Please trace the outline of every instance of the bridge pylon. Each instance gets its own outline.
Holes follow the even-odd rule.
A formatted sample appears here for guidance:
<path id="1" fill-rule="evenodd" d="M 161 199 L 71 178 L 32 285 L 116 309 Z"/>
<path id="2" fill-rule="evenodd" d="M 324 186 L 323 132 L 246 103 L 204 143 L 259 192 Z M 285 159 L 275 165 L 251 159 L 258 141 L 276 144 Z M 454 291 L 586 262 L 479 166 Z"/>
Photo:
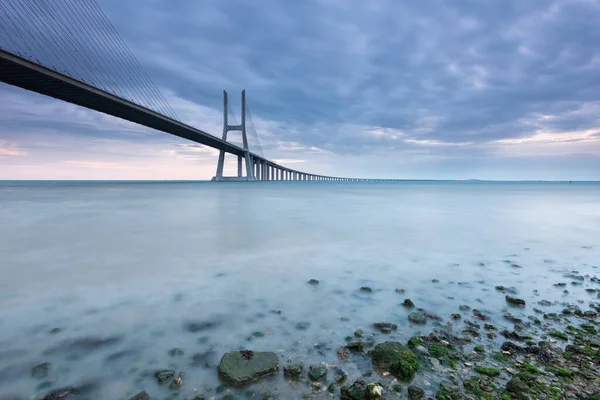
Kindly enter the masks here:
<path id="1" fill-rule="evenodd" d="M 236 177 L 227 177 L 223 176 L 223 172 L 225 159 L 225 150 L 220 150 L 218 161 L 216 174 L 211 181 L 256 181 L 257 179 L 254 174 L 253 161 L 250 155 L 246 130 L 246 99 L 245 90 L 242 90 L 241 95 L 241 124 L 237 125 L 229 125 L 228 120 L 228 94 L 224 89 L 223 94 L 223 119 L 224 117 L 222 139 L 226 142 L 228 132 L 233 131 L 241 131 L 243 143 L 244 156 L 238 156 L 238 173 Z M 242 176 L 242 158 L 245 159 L 246 171 L 246 177 Z"/>

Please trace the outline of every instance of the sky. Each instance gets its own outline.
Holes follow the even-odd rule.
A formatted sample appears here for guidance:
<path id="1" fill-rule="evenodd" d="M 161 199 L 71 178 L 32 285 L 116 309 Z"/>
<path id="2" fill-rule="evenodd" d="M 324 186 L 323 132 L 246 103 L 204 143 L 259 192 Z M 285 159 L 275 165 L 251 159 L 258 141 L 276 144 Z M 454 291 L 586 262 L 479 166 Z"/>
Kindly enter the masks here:
<path id="1" fill-rule="evenodd" d="M 240 117 L 240 91 L 245 88 L 254 126 L 265 156 L 289 167 L 316 174 L 373 178 L 526 180 L 600 180 L 600 0 L 535 1 L 531 0 L 430 0 L 401 2 L 397 0 L 318 0 L 288 1 L 262 0 L 97 0 L 98 4 L 179 119 L 219 137 L 222 131 L 222 90 L 228 90 L 233 112 Z M 215 173 L 218 154 L 215 150 L 154 130 L 2 83 L 0 85 L 0 179 L 210 179 Z M 236 160 L 229 156 L 226 173 L 235 174 Z M 110 53 L 96 52 L 94 57 L 110 57 Z"/>

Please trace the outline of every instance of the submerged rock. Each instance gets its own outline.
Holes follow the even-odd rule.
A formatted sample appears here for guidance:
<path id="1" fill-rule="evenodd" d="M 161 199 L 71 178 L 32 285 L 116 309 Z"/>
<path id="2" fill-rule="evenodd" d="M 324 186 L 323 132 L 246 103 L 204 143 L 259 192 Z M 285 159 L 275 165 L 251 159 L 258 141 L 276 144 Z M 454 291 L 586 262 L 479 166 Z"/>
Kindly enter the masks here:
<path id="1" fill-rule="evenodd" d="M 357 380 L 351 385 L 346 385 L 341 388 L 341 400 L 363 400 L 366 398 L 367 388 L 367 383 L 363 380 Z"/>
<path id="2" fill-rule="evenodd" d="M 213 329 L 221 325 L 221 321 L 216 320 L 214 321 L 189 322 L 188 321 L 185 325 L 186 330 L 190 332 L 195 333 L 208 330 Z"/>
<path id="3" fill-rule="evenodd" d="M 426 314 L 422 312 L 411 312 L 408 316 L 409 321 L 416 324 L 426 324 L 427 318 Z"/>
<path id="4" fill-rule="evenodd" d="M 310 325 L 310 322 L 298 322 L 296 325 L 296 329 L 299 330 L 303 331 L 308 329 Z"/>
<path id="5" fill-rule="evenodd" d="M 506 302 L 508 302 L 510 304 L 520 306 L 525 306 L 526 303 L 525 300 L 518 298 L 513 297 L 506 295 Z"/>
<path id="6" fill-rule="evenodd" d="M 334 379 L 336 383 L 340 383 L 344 382 L 347 378 L 348 376 L 346 372 L 340 368 L 336 368 L 334 371 Z"/>
<path id="7" fill-rule="evenodd" d="M 364 286 L 365 287 L 361 287 L 360 290 L 361 292 L 365 292 L 369 293 L 373 291 L 372 288 Z"/>
<path id="8" fill-rule="evenodd" d="M 310 380 L 314 382 L 319 381 L 325 377 L 327 373 L 327 368 L 326 364 L 322 363 L 321 364 L 317 364 L 309 366 L 308 376 Z"/>
<path id="9" fill-rule="evenodd" d="M 168 354 L 173 357 L 176 356 L 180 356 L 184 355 L 184 350 L 180 348 L 173 348 L 168 351 Z"/>
<path id="10" fill-rule="evenodd" d="M 310 279 L 308 282 L 308 284 L 313 285 L 318 285 L 320 283 L 319 280 L 315 279 Z"/>
<path id="11" fill-rule="evenodd" d="M 145 391 L 141 391 L 143 392 L 138 393 L 129 399 L 130 400 L 150 400 L 150 398 L 147 392 Z"/>
<path id="12" fill-rule="evenodd" d="M 374 327 L 381 332 L 384 333 L 388 334 L 397 329 L 397 325 L 392 323 L 382 322 L 378 323 L 374 323 Z"/>
<path id="13" fill-rule="evenodd" d="M 160 370 L 155 372 L 154 376 L 156 377 L 158 383 L 161 384 L 165 382 L 173 376 L 175 375 L 175 371 L 171 370 Z"/>
<path id="14" fill-rule="evenodd" d="M 344 347 L 350 351 L 355 352 L 360 352 L 364 351 L 365 345 L 365 343 L 361 341 L 358 341 L 354 342 L 350 342 Z"/>
<path id="15" fill-rule="evenodd" d="M 246 350 L 235 351 L 224 354 L 218 366 L 218 371 L 221 377 L 234 386 L 239 386 L 259 379 L 270 374 L 276 373 L 279 367 L 279 361 L 277 355 L 272 352 L 254 352 Z"/>
<path id="16" fill-rule="evenodd" d="M 304 371 L 304 366 L 302 362 L 294 363 L 296 362 L 288 362 L 284 367 L 284 376 L 289 377 L 296 378 L 302 375 L 303 369 Z"/>
<path id="17" fill-rule="evenodd" d="M 401 343 L 388 341 L 383 343 L 377 344 L 370 354 L 372 361 L 374 367 L 383 372 L 390 372 L 395 376 L 405 381 L 409 381 L 413 379 L 419 367 L 417 360 L 413 353 Z"/>
<path id="18" fill-rule="evenodd" d="M 92 383 L 87 383 L 81 385 L 62 388 L 57 389 L 50 392 L 43 396 L 40 400 L 60 400 L 70 398 L 74 396 L 83 396 L 87 395 L 92 392 L 97 388 L 97 385 Z"/>
<path id="19" fill-rule="evenodd" d="M 31 375 L 35 378 L 39 378 L 37 379 L 43 378 L 47 376 L 51 367 L 51 363 L 47 362 L 44 362 L 32 368 Z"/>

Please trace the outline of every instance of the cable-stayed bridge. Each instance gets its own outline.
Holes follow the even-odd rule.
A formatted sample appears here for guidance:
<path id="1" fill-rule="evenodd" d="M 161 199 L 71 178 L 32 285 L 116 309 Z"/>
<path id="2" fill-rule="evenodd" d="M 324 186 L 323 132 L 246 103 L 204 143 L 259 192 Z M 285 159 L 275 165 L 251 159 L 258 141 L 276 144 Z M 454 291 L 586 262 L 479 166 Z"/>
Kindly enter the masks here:
<path id="1" fill-rule="evenodd" d="M 220 152 L 214 181 L 261 181 L 277 180 L 310 181 L 366 181 L 370 180 L 319 175 L 288 168 L 266 158 L 262 153 L 259 140 L 246 99 L 245 91 L 242 91 L 241 122 L 237 123 L 224 91 L 223 116 L 223 131 L 219 137 L 203 129 L 182 122 L 115 29 L 95 0 L 0 0 L 0 81 L 142 125 L 214 148 Z M 227 177 L 223 174 L 226 153 L 237 157 L 238 165 L 237 176 Z M 240 131 L 242 135 L 242 146 L 227 141 L 227 134 L 232 131 Z"/>

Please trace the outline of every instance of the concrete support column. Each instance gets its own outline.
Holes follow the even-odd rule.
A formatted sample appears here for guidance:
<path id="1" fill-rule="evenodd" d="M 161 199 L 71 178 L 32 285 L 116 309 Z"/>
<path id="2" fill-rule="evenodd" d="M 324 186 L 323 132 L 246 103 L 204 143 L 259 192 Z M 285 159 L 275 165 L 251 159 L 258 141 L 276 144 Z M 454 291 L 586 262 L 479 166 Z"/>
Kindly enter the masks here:
<path id="1" fill-rule="evenodd" d="M 240 156 L 238 156 L 238 177 L 242 177 L 242 157 Z"/>

